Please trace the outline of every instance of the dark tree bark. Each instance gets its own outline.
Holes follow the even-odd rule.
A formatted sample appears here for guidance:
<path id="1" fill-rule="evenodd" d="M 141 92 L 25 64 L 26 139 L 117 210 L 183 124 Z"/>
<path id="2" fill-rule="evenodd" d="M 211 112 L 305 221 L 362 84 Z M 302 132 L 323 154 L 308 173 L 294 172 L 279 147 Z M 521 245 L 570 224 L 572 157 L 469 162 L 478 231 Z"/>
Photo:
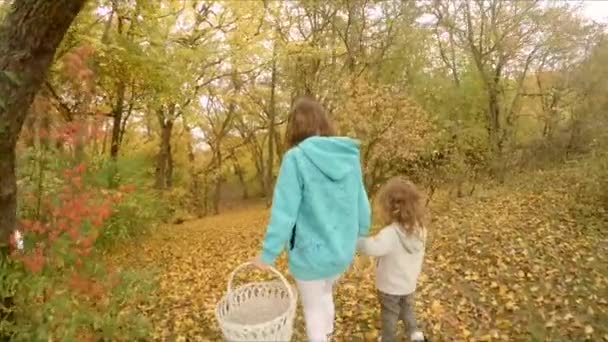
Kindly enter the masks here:
<path id="1" fill-rule="evenodd" d="M 157 157 L 156 176 L 155 186 L 159 189 L 163 189 L 170 188 L 172 184 L 172 172 L 173 166 L 171 146 L 171 138 L 174 121 L 176 106 L 175 104 L 171 104 L 166 112 L 165 109 L 158 109 L 157 114 L 161 131 L 161 136 L 159 148 L 159 152 Z"/>
<path id="2" fill-rule="evenodd" d="M 24 122 L 35 95 L 40 89 L 56 51 L 70 25 L 83 6 L 85 0 L 17 0 L 11 6 L 10 12 L 5 18 L 0 29 L 0 221 L 0 247 L 5 246 L 9 236 L 16 227 L 16 215 L 17 191 L 15 169 L 15 147 Z M 1 248 L 4 252 L 7 248 Z"/>

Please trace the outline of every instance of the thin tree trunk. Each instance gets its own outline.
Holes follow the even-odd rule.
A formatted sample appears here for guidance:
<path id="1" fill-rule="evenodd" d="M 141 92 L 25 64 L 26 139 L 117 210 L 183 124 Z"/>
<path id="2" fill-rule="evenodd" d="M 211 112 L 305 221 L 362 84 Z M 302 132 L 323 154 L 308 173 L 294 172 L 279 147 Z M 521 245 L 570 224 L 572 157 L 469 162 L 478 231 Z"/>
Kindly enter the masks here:
<path id="1" fill-rule="evenodd" d="M 581 120 L 575 116 L 576 117 L 572 119 L 572 122 L 570 128 L 570 135 L 566 149 L 567 154 L 574 152 L 580 147 L 579 143 Z"/>
<path id="2" fill-rule="evenodd" d="M 39 122 L 39 129 L 40 129 L 44 130 L 45 134 L 39 134 L 39 141 L 40 147 L 44 149 L 44 150 L 48 150 L 50 147 L 51 137 L 50 139 L 51 125 L 52 121 L 50 116 L 49 113 L 44 113 L 40 119 Z"/>
<path id="3" fill-rule="evenodd" d="M 233 165 L 235 169 L 235 174 L 237 175 L 238 179 L 243 191 L 242 195 L 242 199 L 246 200 L 247 199 L 249 198 L 249 193 L 245 177 L 245 171 L 240 164 L 237 157 L 233 154 L 232 154 L 231 158 L 233 162 Z"/>
<path id="4" fill-rule="evenodd" d="M 267 194 L 266 177 L 265 171 L 263 165 L 263 161 L 255 160 L 256 176 L 260 186 L 261 196 L 266 198 Z"/>
<path id="5" fill-rule="evenodd" d="M 200 197 L 200 180 L 198 172 L 197 174 L 196 163 L 192 134 L 190 128 L 185 124 L 186 131 L 189 135 L 188 148 L 188 152 L 189 170 L 191 181 L 190 191 L 191 197 L 191 204 L 194 210 L 194 214 L 199 218 L 203 216 L 202 207 Z"/>
<path id="6" fill-rule="evenodd" d="M 168 189 L 172 188 L 173 182 L 173 167 L 174 165 L 172 156 L 171 133 L 173 125 L 173 121 L 171 121 L 168 136 L 169 137 L 166 144 L 167 144 L 166 149 L 167 147 L 167 169 L 165 183 L 165 187 Z"/>
<path id="7" fill-rule="evenodd" d="M 36 197 L 36 204 L 35 217 L 37 221 L 41 220 L 41 216 L 42 202 L 44 194 L 44 185 L 46 169 L 47 164 L 46 155 L 46 149 L 41 145 L 39 149 L 37 157 L 38 167 L 38 175 Z"/>
<path id="8" fill-rule="evenodd" d="M 257 140 L 253 141 L 250 149 L 253 163 L 256 170 L 256 178 L 259 182 L 261 194 L 260 192 L 261 197 L 266 197 L 267 193 L 266 194 L 267 187 L 265 182 L 266 178 L 266 175 L 264 167 L 263 144 L 260 147 Z M 252 139 L 258 139 L 256 136 Z"/>
<path id="9" fill-rule="evenodd" d="M 106 151 L 108 137 L 108 133 L 109 131 L 108 126 L 109 124 L 104 120 L 102 124 L 103 132 L 103 136 L 101 150 L 101 155 L 105 155 Z"/>
<path id="10" fill-rule="evenodd" d="M 275 147 L 277 159 L 279 162 L 279 164 L 281 164 L 283 155 L 284 155 L 284 144 L 281 139 L 279 130 L 275 130 L 275 137 L 274 139 L 275 143 Z"/>
<path id="11" fill-rule="evenodd" d="M 113 121 L 111 138 L 111 142 L 110 155 L 113 161 L 116 161 L 119 152 L 120 144 L 120 136 L 122 120 L 124 103 L 125 90 L 125 82 L 118 80 L 116 87 L 116 101 L 112 113 Z"/>
<path id="12" fill-rule="evenodd" d="M 222 185 L 222 159 L 223 157 L 221 151 L 221 146 L 218 142 L 218 146 L 216 146 L 216 158 L 215 156 L 217 174 L 215 180 L 215 190 L 214 194 L 213 203 L 214 214 L 219 214 L 220 210 L 219 206 L 220 206 L 221 193 Z"/>
<path id="13" fill-rule="evenodd" d="M 74 150 L 74 163 L 77 164 L 85 160 L 85 130 L 83 127 L 79 127 L 75 133 Z"/>
<path id="14" fill-rule="evenodd" d="M 99 154 L 99 140 L 100 124 L 99 120 L 95 119 L 92 119 L 92 128 L 91 132 L 92 144 L 92 155 L 96 156 L 97 155 Z"/>
<path id="15" fill-rule="evenodd" d="M 36 124 L 36 117 L 32 115 L 28 115 L 28 116 L 25 122 L 26 129 L 25 146 L 28 148 L 34 148 L 36 144 L 35 143 L 37 133 Z"/>
<path id="16" fill-rule="evenodd" d="M 501 150 L 500 135 L 500 110 L 498 100 L 498 92 L 494 89 L 488 89 L 488 132 L 491 146 L 496 154 L 500 154 Z"/>
<path id="17" fill-rule="evenodd" d="M 29 1 L 15 1 L 0 27 L 0 74 L 0 114 L 0 258 L 6 253 L 8 239 L 11 233 L 16 227 L 17 188 L 15 170 L 15 150 L 17 141 L 35 94 L 39 91 L 57 48 L 72 22 L 83 6 L 84 0 L 33 0 Z"/>
<path id="18" fill-rule="evenodd" d="M 208 197 L 209 191 L 209 178 L 207 173 L 205 173 L 203 181 L 203 189 L 202 200 L 203 208 L 202 206 L 203 212 L 203 216 L 206 216 L 208 213 L 208 205 L 209 201 Z"/>
<path id="19" fill-rule="evenodd" d="M 271 205 L 274 179 L 273 180 L 274 157 L 275 120 L 275 116 L 276 105 L 275 101 L 276 85 L 276 76 L 277 72 L 276 61 L 276 41 L 273 47 L 272 71 L 271 78 L 271 90 L 270 97 L 269 120 L 268 143 L 268 157 L 266 181 L 266 204 L 268 208 Z"/>
<path id="20" fill-rule="evenodd" d="M 108 175 L 108 184 L 110 188 L 116 187 L 118 182 L 116 178 L 118 170 L 117 162 L 120 145 L 120 134 L 123 112 L 125 89 L 125 81 L 119 80 L 116 86 L 116 101 L 112 112 L 113 120 L 110 147 L 110 171 Z"/>
<path id="21" fill-rule="evenodd" d="M 266 197 L 268 196 L 267 191 L 266 178 L 265 171 L 263 168 L 259 168 L 256 173 L 261 189 L 261 195 L 262 197 Z"/>
<path id="22" fill-rule="evenodd" d="M 160 129 L 160 133 L 159 148 L 157 156 L 155 172 L 155 188 L 160 189 L 164 188 L 166 168 L 166 164 L 165 133 L 166 132 L 165 125 L 166 127 L 164 109 L 161 108 L 157 110 L 157 116 L 159 123 Z"/>

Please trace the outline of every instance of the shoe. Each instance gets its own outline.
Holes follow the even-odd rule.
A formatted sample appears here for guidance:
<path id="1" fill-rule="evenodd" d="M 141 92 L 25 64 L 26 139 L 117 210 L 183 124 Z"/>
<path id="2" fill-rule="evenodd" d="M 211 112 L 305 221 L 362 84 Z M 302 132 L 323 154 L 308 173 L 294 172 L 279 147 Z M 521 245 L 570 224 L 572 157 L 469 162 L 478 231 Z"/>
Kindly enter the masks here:
<path id="1" fill-rule="evenodd" d="M 416 331 L 412 333 L 410 337 L 410 341 L 415 342 L 423 342 L 426 340 L 422 331 Z"/>

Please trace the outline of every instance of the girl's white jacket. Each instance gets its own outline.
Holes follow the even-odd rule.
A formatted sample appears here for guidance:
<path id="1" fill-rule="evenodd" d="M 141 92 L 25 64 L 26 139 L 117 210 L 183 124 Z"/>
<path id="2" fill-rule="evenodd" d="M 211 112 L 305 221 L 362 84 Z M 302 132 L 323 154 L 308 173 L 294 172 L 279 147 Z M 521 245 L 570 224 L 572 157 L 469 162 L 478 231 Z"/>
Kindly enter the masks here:
<path id="1" fill-rule="evenodd" d="M 376 285 L 378 290 L 384 293 L 392 295 L 407 295 L 415 292 L 417 279 L 420 274 L 424 257 L 426 237 L 427 233 L 425 228 L 417 230 L 417 232 L 408 235 L 403 231 L 398 224 L 392 224 L 382 229 L 375 237 L 359 238 L 357 245 L 359 251 L 366 255 L 378 257 L 376 264 Z"/>

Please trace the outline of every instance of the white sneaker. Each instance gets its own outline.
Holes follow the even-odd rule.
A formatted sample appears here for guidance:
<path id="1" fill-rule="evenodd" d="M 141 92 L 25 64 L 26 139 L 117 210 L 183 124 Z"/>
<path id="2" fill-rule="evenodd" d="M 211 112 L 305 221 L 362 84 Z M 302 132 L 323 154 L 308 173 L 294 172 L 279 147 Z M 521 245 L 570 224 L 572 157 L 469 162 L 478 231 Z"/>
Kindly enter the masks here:
<path id="1" fill-rule="evenodd" d="M 422 331 L 416 331 L 412 333 L 410 337 L 410 341 L 414 342 L 423 341 L 421 342 L 425 341 L 425 339 L 424 335 Z"/>

